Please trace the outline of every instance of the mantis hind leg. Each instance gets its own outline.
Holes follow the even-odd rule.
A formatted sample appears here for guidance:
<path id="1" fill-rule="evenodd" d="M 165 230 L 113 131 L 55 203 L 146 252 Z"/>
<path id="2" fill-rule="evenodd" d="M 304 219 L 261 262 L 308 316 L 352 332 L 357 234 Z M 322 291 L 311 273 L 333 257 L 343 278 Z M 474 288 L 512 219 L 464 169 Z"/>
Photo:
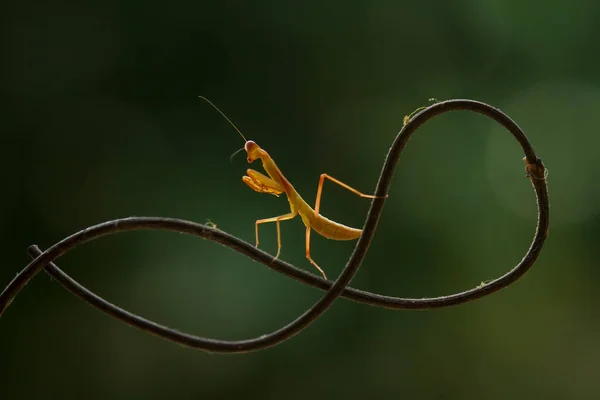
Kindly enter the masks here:
<path id="1" fill-rule="evenodd" d="M 275 217 L 257 220 L 255 224 L 256 244 L 255 246 L 258 247 L 259 242 L 259 238 L 258 229 L 259 224 L 274 222 L 276 223 L 277 233 L 277 238 L 278 248 L 277 253 L 274 259 L 277 259 L 279 256 L 281 248 L 280 227 L 280 221 L 289 220 L 293 219 L 298 213 L 296 212 L 291 213 Z"/>
<path id="2" fill-rule="evenodd" d="M 365 194 L 338 180 L 334 178 L 327 174 L 321 174 L 319 182 L 318 187 L 315 206 L 315 216 L 319 215 L 320 204 L 321 200 L 322 190 L 325 178 L 326 178 L 348 190 L 363 198 L 376 198 L 377 196 Z"/>
<path id="3" fill-rule="evenodd" d="M 324 272 L 316 263 L 311 257 L 310 254 L 310 236 L 311 230 L 310 226 L 306 228 L 306 257 L 310 262 L 310 263 L 318 269 L 326 280 L 327 280 L 326 274 Z"/>
<path id="4" fill-rule="evenodd" d="M 338 180 L 334 178 L 327 174 L 321 174 L 318 186 L 315 205 L 314 214 L 315 218 L 319 215 L 320 205 L 322 193 L 323 185 L 326 178 L 337 184 L 361 197 L 366 198 L 376 198 L 377 196 L 365 194 Z M 327 279 L 326 275 L 323 271 L 310 256 L 310 232 L 311 228 L 307 226 L 306 235 L 306 257 L 310 262 L 314 266 L 319 270 L 325 279 Z"/>

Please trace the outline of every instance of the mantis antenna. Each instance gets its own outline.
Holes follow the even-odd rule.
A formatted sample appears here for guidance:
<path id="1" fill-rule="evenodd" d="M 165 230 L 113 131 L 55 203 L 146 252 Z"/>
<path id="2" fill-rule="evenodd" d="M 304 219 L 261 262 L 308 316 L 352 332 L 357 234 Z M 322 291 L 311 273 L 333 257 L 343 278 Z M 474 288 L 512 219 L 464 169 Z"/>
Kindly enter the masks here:
<path id="1" fill-rule="evenodd" d="M 232 162 L 233 158 L 239 153 L 244 150 L 246 149 L 243 147 L 241 148 L 240 149 L 235 151 L 235 152 L 231 154 L 230 158 L 230 162 Z"/>
<path id="2" fill-rule="evenodd" d="M 202 96 L 197 96 L 200 98 L 206 101 L 207 102 L 220 113 L 241 136 L 246 143 L 248 141 L 245 137 L 232 121 L 214 104 L 208 99 L 207 98 Z M 230 156 L 233 157 L 237 152 Z"/>

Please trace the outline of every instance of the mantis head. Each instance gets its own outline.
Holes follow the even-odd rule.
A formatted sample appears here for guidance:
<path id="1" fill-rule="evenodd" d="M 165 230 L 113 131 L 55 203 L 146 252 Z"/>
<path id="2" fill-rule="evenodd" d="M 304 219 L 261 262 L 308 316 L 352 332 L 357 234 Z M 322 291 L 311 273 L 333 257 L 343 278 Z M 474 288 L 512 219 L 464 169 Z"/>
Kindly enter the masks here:
<path id="1" fill-rule="evenodd" d="M 252 140 L 248 140 L 245 144 L 244 148 L 247 153 L 247 159 L 248 163 L 251 163 L 257 159 L 262 157 L 264 153 L 264 150 L 257 144 L 253 141 Z"/>

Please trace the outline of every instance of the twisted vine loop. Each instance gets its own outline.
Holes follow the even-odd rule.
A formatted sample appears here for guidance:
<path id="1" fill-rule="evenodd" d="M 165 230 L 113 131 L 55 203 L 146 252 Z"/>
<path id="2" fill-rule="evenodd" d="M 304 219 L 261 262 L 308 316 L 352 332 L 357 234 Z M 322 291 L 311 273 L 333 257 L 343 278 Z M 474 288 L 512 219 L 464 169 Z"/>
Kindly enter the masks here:
<path id="1" fill-rule="evenodd" d="M 375 193 L 378 198 L 372 201 L 361 235 L 348 262 L 339 277 L 333 282 L 324 279 L 279 260 L 252 245 L 213 227 L 182 220 L 156 217 L 136 217 L 114 220 L 89 227 L 64 239 L 42 252 L 37 246 L 32 246 L 27 250 L 34 259 L 9 284 L 0 295 L 0 317 L 20 291 L 37 273 L 43 269 L 72 293 L 104 312 L 128 324 L 176 343 L 210 352 L 235 353 L 254 351 L 276 345 L 300 332 L 320 316 L 340 296 L 359 302 L 392 309 L 428 309 L 452 306 L 482 297 L 508 286 L 519 278 L 533 265 L 540 253 L 547 235 L 549 222 L 549 207 L 545 168 L 541 160 L 537 158 L 531 145 L 523 132 L 512 119 L 498 109 L 481 102 L 465 99 L 454 99 L 433 104 L 414 115 L 397 135 L 384 162 Z M 399 157 L 411 136 L 419 127 L 432 118 L 443 113 L 457 110 L 465 110 L 480 113 L 493 119 L 507 129 L 516 139 L 524 150 L 527 175 L 535 189 L 538 212 L 538 217 L 535 235 L 526 255 L 514 268 L 495 280 L 466 291 L 446 296 L 415 299 L 385 296 L 347 287 L 364 259 L 376 229 Z M 325 291 L 325 295 L 295 320 L 270 334 L 246 340 L 228 341 L 201 337 L 178 331 L 129 312 L 105 300 L 87 289 L 57 267 L 53 261 L 62 255 L 80 245 L 103 236 L 120 232 L 145 229 L 166 230 L 189 234 L 211 240 L 233 249 L 266 266 L 293 279 Z"/>

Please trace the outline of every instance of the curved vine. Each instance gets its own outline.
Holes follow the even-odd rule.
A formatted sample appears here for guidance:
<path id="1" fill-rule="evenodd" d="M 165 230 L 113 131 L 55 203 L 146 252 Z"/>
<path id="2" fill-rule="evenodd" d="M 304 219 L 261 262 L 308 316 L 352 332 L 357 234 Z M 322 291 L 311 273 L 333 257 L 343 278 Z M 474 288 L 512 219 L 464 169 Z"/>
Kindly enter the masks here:
<path id="1" fill-rule="evenodd" d="M 360 237 L 349 260 L 339 277 L 334 281 L 329 281 L 279 260 L 273 260 L 273 256 L 236 237 L 210 226 L 182 220 L 157 217 L 134 217 L 110 221 L 89 227 L 64 239 L 42 252 L 37 246 L 30 246 L 29 253 L 34 258 L 9 284 L 0 295 L 0 316 L 29 281 L 43 269 L 67 289 L 85 301 L 104 312 L 135 327 L 177 343 L 211 352 L 238 353 L 258 350 L 273 346 L 295 335 L 312 323 L 340 296 L 359 302 L 392 309 L 425 309 L 445 307 L 467 302 L 487 295 L 506 287 L 517 280 L 533 265 L 540 253 L 547 235 L 549 223 L 549 205 L 545 167 L 534 151 L 525 134 L 511 118 L 498 109 L 482 102 L 464 99 L 456 99 L 435 103 L 412 116 L 396 137 L 385 159 L 375 192 L 376 197 L 372 202 Z M 413 299 L 385 296 L 347 287 L 363 260 L 375 233 L 398 160 L 410 137 L 419 127 L 432 118 L 443 113 L 457 110 L 466 110 L 482 114 L 493 119 L 507 129 L 519 143 L 524 151 L 527 175 L 535 189 L 538 213 L 536 230 L 532 243 L 522 260 L 507 273 L 485 284 L 466 291 L 445 296 Z M 230 341 L 202 337 L 178 331 L 129 312 L 105 300 L 87 289 L 57 267 L 53 261 L 78 246 L 108 234 L 143 229 L 158 229 L 190 234 L 211 240 L 233 249 L 272 269 L 298 281 L 326 291 L 325 295 L 295 320 L 272 333 L 249 339 Z"/>

